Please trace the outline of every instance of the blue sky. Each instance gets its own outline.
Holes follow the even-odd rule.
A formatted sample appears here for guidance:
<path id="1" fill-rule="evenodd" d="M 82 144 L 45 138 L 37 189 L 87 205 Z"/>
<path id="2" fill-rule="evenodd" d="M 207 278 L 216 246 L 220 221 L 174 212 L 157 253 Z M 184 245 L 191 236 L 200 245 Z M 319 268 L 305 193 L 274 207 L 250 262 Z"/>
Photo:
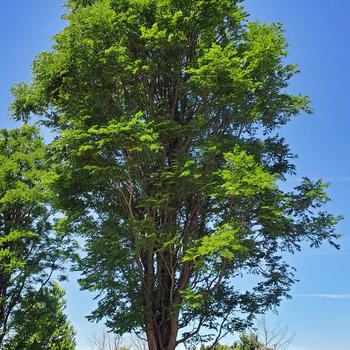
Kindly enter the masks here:
<path id="1" fill-rule="evenodd" d="M 291 90 L 309 95 L 313 102 L 314 116 L 302 116 L 297 118 L 282 130 L 293 150 L 299 157 L 296 162 L 299 176 L 319 177 L 331 183 L 329 192 L 333 200 L 329 207 L 333 212 L 344 215 L 345 219 L 339 226 L 339 231 L 344 234 L 341 241 L 342 249 L 338 252 L 328 247 L 324 247 L 318 250 L 307 250 L 289 259 L 297 269 L 297 276 L 300 281 L 293 289 L 293 299 L 283 302 L 279 310 L 279 316 L 267 315 L 268 324 L 287 325 L 296 336 L 290 350 L 348 350 L 350 342 L 350 276 L 348 269 L 350 258 L 350 218 L 348 214 L 350 191 L 350 161 L 349 157 L 350 141 L 348 134 L 350 123 L 350 106 L 349 102 L 350 82 L 349 46 L 350 28 L 350 2 L 346 0 L 296 0 L 292 1 L 270 0 L 246 0 L 245 5 L 251 15 L 251 19 L 270 22 L 282 21 L 290 46 L 289 62 L 298 63 L 302 72 L 292 83 Z M 2 53 L 0 57 L 1 82 L 0 87 L 0 127 L 14 127 L 15 123 L 6 119 L 8 105 L 11 99 L 9 89 L 13 83 L 30 79 L 30 66 L 35 54 L 50 47 L 50 37 L 65 25 L 60 17 L 64 10 L 62 6 L 63 0 L 13 0 L 9 1 L 1 0 L 0 44 Z M 93 308 L 90 294 L 77 291 L 76 276 L 72 274 L 70 283 L 66 286 L 68 303 L 67 313 L 78 332 L 78 350 L 88 350 L 92 334 L 100 328 L 90 324 L 84 319 L 84 315 Z"/>

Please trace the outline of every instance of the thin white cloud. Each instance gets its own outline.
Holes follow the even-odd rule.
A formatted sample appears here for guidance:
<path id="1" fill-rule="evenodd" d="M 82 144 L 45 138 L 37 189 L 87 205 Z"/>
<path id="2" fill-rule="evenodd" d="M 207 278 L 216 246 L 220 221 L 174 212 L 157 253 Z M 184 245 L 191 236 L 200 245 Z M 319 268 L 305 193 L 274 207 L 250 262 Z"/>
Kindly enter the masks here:
<path id="1" fill-rule="evenodd" d="M 325 251 L 321 251 L 303 252 L 300 253 L 299 256 L 301 255 L 306 257 L 323 256 L 339 256 L 350 255 L 350 251 L 346 250 L 341 250 L 332 249 Z"/>
<path id="2" fill-rule="evenodd" d="M 341 177 L 325 177 L 322 176 L 318 177 L 307 177 L 309 178 L 313 181 L 316 181 L 320 179 L 324 182 L 326 183 L 330 183 L 332 186 L 332 183 L 339 183 L 346 182 L 350 182 L 350 178 L 349 176 Z M 291 183 L 299 183 L 303 181 L 303 178 L 295 177 L 297 178 L 292 177 L 290 178 L 286 178 L 288 179 L 284 182 Z"/>
<path id="3" fill-rule="evenodd" d="M 346 293 L 342 294 L 338 293 L 305 293 L 301 294 L 295 294 L 296 297 L 302 297 L 321 298 L 338 300 L 350 300 L 350 293 Z"/>

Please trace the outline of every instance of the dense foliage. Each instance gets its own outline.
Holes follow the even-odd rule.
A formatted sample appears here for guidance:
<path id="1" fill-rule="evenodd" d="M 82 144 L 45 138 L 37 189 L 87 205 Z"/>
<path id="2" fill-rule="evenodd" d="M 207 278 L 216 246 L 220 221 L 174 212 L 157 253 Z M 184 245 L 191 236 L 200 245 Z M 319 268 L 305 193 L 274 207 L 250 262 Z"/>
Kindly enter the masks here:
<path id="1" fill-rule="evenodd" d="M 29 291 L 24 297 L 19 308 L 15 313 L 13 321 L 14 325 L 11 335 L 5 344 L 4 350 L 75 350 L 74 332 L 73 327 L 70 325 L 64 312 L 65 305 L 64 296 L 64 291 L 56 284 L 44 288 L 38 292 Z"/>
<path id="2" fill-rule="evenodd" d="M 284 193 L 279 184 L 295 171 L 290 150 L 284 139 L 278 135 L 278 128 L 300 113 L 310 111 L 308 99 L 300 95 L 292 95 L 286 92 L 289 81 L 298 71 L 295 65 L 286 64 L 287 45 L 280 25 L 251 22 L 236 0 L 69 0 L 68 4 L 67 27 L 55 37 L 52 50 L 40 54 L 33 64 L 33 83 L 14 86 L 13 118 L 26 120 L 34 113 L 59 136 L 51 145 L 51 154 L 58 176 L 55 185 L 60 205 L 67 215 L 67 226 L 86 237 L 86 253 L 79 263 L 82 288 L 98 293 L 99 305 L 90 317 L 96 320 L 107 319 L 108 327 L 121 334 L 134 331 L 146 334 L 150 350 L 171 350 L 181 342 L 217 340 L 228 332 L 244 329 L 256 314 L 276 305 L 286 296 L 294 280 L 292 270 L 282 258 L 284 252 L 297 252 L 304 241 L 317 248 L 325 240 L 335 245 L 334 227 L 339 219 L 319 209 L 328 200 L 322 182 L 305 179 L 292 191 Z M 255 286 L 246 290 L 237 280 L 249 274 L 254 275 Z"/>
<path id="3" fill-rule="evenodd" d="M 69 254 L 71 245 L 65 233 L 61 230 L 62 222 L 58 219 L 54 220 L 50 206 L 50 199 L 52 195 L 49 190 L 49 183 L 54 180 L 54 173 L 49 170 L 45 157 L 46 148 L 35 127 L 24 126 L 23 128 L 11 130 L 0 129 L 0 348 L 4 338 L 11 331 L 13 314 L 25 293 L 40 289 L 48 283 L 54 271 L 58 272 L 62 267 L 62 262 Z"/>

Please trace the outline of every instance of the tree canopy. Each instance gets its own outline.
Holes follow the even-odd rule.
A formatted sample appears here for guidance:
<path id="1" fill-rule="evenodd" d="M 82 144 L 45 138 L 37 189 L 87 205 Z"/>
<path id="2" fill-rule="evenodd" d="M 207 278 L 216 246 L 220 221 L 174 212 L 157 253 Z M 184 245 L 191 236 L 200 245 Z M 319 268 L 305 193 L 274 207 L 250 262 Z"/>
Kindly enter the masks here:
<path id="1" fill-rule="evenodd" d="M 51 350 L 75 350 L 74 330 L 68 321 L 66 315 L 64 314 L 65 302 L 63 298 L 65 293 L 56 283 L 45 287 L 40 292 L 32 291 L 28 292 L 23 298 L 20 307 L 15 313 L 13 323 L 14 323 L 13 330 L 10 337 L 5 343 L 4 350 L 42 350 L 46 349 Z"/>
<path id="2" fill-rule="evenodd" d="M 46 147 L 36 127 L 25 126 L 18 129 L 8 130 L 0 129 L 0 347 L 3 340 L 12 329 L 12 317 L 24 294 L 31 290 L 39 290 L 49 282 L 53 272 L 59 273 L 62 268 L 62 261 L 69 256 L 71 244 L 64 231 L 60 228 L 63 222 L 58 219 L 54 219 L 50 204 L 51 192 L 48 184 L 54 180 L 54 173 L 50 171 L 45 157 Z"/>
<path id="3" fill-rule="evenodd" d="M 67 227 L 86 237 L 85 253 L 78 266 L 82 274 L 81 286 L 98 294 L 99 304 L 90 317 L 95 320 L 106 319 L 109 327 L 117 333 L 140 332 L 146 335 L 150 350 L 173 350 L 179 343 L 217 340 L 229 332 L 239 331 L 249 325 L 254 315 L 279 304 L 282 298 L 287 296 L 294 279 L 293 271 L 283 258 L 283 252 L 297 252 L 305 241 L 316 248 L 324 241 L 336 245 L 335 224 L 340 219 L 320 209 L 328 200 L 323 183 L 305 178 L 294 190 L 284 192 L 282 184 L 286 177 L 295 173 L 294 156 L 278 129 L 299 113 L 311 112 L 308 97 L 287 93 L 288 82 L 299 71 L 295 65 L 286 63 L 287 45 L 281 25 L 252 22 L 236 0 L 69 0 L 66 29 L 55 36 L 52 50 L 41 53 L 33 63 L 33 83 L 16 85 L 13 89 L 12 117 L 27 121 L 33 113 L 58 134 L 49 149 L 58 175 L 54 184 L 59 204 L 67 216 Z M 238 279 L 249 274 L 254 275 L 255 285 L 245 291 Z"/>

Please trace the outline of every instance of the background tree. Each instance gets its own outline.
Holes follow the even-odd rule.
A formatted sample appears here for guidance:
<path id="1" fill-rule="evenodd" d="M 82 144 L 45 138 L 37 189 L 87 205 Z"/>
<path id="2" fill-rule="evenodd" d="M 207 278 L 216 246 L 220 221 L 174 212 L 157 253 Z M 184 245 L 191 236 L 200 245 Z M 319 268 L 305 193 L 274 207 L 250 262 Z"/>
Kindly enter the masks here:
<path id="1" fill-rule="evenodd" d="M 132 337 L 131 345 L 131 349 L 136 350 L 148 350 L 148 345 L 146 339 L 143 338 L 139 336 L 136 336 Z"/>
<path id="2" fill-rule="evenodd" d="M 223 345 L 219 343 L 209 346 L 202 345 L 200 349 L 203 350 L 287 350 L 294 338 L 294 334 L 290 334 L 287 327 L 279 327 L 279 326 L 272 328 L 268 327 L 265 318 L 260 318 L 256 323 L 255 329 L 249 333 L 245 333 L 241 334 L 240 338 L 231 345 Z"/>
<path id="3" fill-rule="evenodd" d="M 93 336 L 93 338 L 91 342 L 94 350 L 126 350 L 129 348 L 122 346 L 122 340 L 120 336 L 104 331 L 101 335 L 97 336 L 97 335 Z"/>
<path id="4" fill-rule="evenodd" d="M 336 246 L 334 228 L 339 219 L 318 209 L 328 200 L 322 182 L 305 179 L 292 191 L 284 192 L 279 185 L 296 170 L 292 163 L 293 156 L 283 138 L 278 135 L 279 128 L 300 112 L 311 112 L 307 97 L 286 93 L 288 82 L 298 72 L 295 65 L 286 64 L 287 45 L 280 25 L 249 22 L 238 0 L 69 0 L 68 4 L 67 27 L 55 37 L 52 50 L 39 55 L 34 62 L 32 85 L 21 84 L 14 87 L 13 118 L 27 120 L 33 112 L 59 135 L 50 147 L 59 177 L 55 184 L 60 205 L 64 208 L 74 230 L 86 237 L 86 255 L 78 265 L 82 273 L 81 287 L 98 293 L 99 305 L 89 318 L 96 320 L 107 319 L 107 325 L 118 334 L 129 332 L 145 332 L 150 350 L 171 350 L 181 343 L 212 340 L 216 341 L 229 332 L 240 331 L 250 324 L 254 315 L 279 304 L 282 297 L 286 297 L 294 280 L 293 271 L 283 259 L 283 252 L 295 253 L 305 241 L 316 248 L 325 240 Z M 252 273 L 256 285 L 244 289 L 238 279 Z"/>
<path id="5" fill-rule="evenodd" d="M 232 347 L 223 346 L 222 345 L 220 350 L 228 349 L 235 350 L 273 350 L 272 348 L 266 347 L 260 342 L 256 334 L 250 333 L 252 334 L 243 334 L 240 336 L 240 340 L 234 343 Z"/>
<path id="6" fill-rule="evenodd" d="M 236 341 L 231 345 L 223 345 L 218 343 L 212 346 L 201 346 L 200 350 L 273 350 L 272 348 L 266 347 L 261 343 L 256 334 L 252 333 L 248 334 L 241 334 L 241 335 L 238 341 Z"/>
<path id="7" fill-rule="evenodd" d="M 277 350 L 286 350 L 292 342 L 296 334 L 290 334 L 288 327 L 283 327 L 277 326 L 272 328 L 267 325 L 265 318 L 261 318 L 256 323 L 257 327 L 256 331 L 262 344 L 266 349 Z"/>
<path id="8" fill-rule="evenodd" d="M 0 130 L 0 347 L 5 337 L 12 328 L 12 317 L 24 294 L 31 290 L 39 290 L 48 284 L 53 272 L 61 269 L 62 259 L 68 256 L 69 252 L 67 238 L 63 232 L 59 232 L 61 224 L 60 219 L 54 222 L 49 204 L 50 192 L 48 188 L 48 183 L 53 180 L 54 173 L 49 171 L 45 158 L 45 147 L 36 127 L 25 126 L 21 128 L 12 130 Z M 55 224 L 57 231 L 53 231 Z"/>
<path id="9" fill-rule="evenodd" d="M 129 342 L 125 344 L 121 336 L 114 334 L 111 332 L 104 331 L 99 335 L 94 335 L 91 340 L 92 348 L 95 350 L 148 350 L 147 342 L 139 338 L 140 337 L 132 336 L 129 340 Z"/>
<path id="10" fill-rule="evenodd" d="M 46 349 L 51 350 L 75 350 L 74 330 L 67 320 L 65 313 L 64 315 L 65 302 L 63 298 L 65 293 L 57 284 L 54 284 L 43 288 L 40 292 L 35 291 L 31 291 L 26 294 L 22 300 L 20 307 L 15 313 L 13 321 L 13 328 L 10 338 L 5 342 L 4 350 L 42 350 Z"/>

